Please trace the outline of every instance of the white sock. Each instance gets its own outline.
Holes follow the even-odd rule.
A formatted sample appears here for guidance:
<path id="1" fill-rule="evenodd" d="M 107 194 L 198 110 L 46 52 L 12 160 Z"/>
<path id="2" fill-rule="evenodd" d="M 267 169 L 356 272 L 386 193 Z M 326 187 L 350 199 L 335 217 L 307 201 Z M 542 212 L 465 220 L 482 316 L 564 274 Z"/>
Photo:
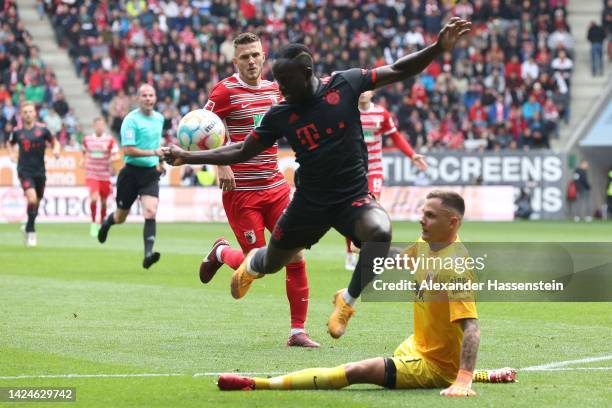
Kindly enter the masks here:
<path id="1" fill-rule="evenodd" d="M 246 268 L 248 273 L 252 275 L 257 276 L 259 275 L 259 273 L 253 270 L 252 267 L 252 261 L 253 257 L 251 257 L 247 263 Z"/>
<path id="2" fill-rule="evenodd" d="M 346 303 L 351 306 L 353 306 L 356 300 L 356 298 L 352 297 L 348 292 L 348 290 L 345 290 L 343 294 L 343 298 Z"/>
<path id="3" fill-rule="evenodd" d="M 305 333 L 305 330 L 302 328 L 291 328 L 290 335 L 292 336 L 301 333 Z"/>
<path id="4" fill-rule="evenodd" d="M 223 263 L 222 256 L 222 251 L 228 246 L 226 245 L 221 245 L 217 248 L 216 253 L 216 257 L 219 262 Z"/>

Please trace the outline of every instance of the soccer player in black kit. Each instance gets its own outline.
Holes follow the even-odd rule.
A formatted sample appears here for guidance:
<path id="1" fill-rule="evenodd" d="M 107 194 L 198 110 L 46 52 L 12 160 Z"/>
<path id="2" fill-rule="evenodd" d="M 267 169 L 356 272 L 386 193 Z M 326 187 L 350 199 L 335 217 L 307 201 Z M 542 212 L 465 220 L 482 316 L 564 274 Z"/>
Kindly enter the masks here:
<path id="1" fill-rule="evenodd" d="M 17 173 L 27 201 L 27 221 L 24 232 L 24 242 L 26 246 L 33 247 L 37 245 L 37 240 L 35 230 L 35 220 L 37 216 L 40 202 L 44 194 L 46 179 L 46 172 L 44 158 L 44 154 L 47 142 L 53 146 L 53 154 L 58 158 L 60 151 L 60 144 L 46 127 L 36 122 L 36 108 L 32 102 L 24 102 L 20 108 L 22 126 L 14 130 L 9 138 L 8 142 L 11 146 L 9 152 L 13 161 L 18 155 Z"/>
<path id="2" fill-rule="evenodd" d="M 285 137 L 295 152 L 299 168 L 296 174 L 296 192 L 290 204 L 275 226 L 269 246 L 253 250 L 247 255 L 244 262 L 232 276 L 231 291 L 234 298 L 244 297 L 254 280 L 278 271 L 300 250 L 311 247 L 332 227 L 361 247 L 362 251 L 348 287 L 337 291 L 334 298 L 335 308 L 328 321 L 328 331 L 332 337 L 338 338 L 344 334 L 349 320 L 354 313 L 353 304 L 364 288 L 374 277 L 372 266 L 373 258 L 386 256 L 391 242 L 391 222 L 386 212 L 368 192 L 367 170 L 368 158 L 361 127 L 358 99 L 362 92 L 407 79 L 425 69 L 431 61 L 444 52 L 452 49 L 459 38 L 470 31 L 472 23 L 453 16 L 442 29 L 435 43 L 418 52 L 403 57 L 392 64 L 371 70 L 353 69 L 334 73 L 331 77 L 320 79 L 313 75 L 313 58 L 308 48 L 300 44 L 290 44 L 279 50 L 272 71 L 285 100 L 269 109 L 259 124 L 244 141 L 208 151 L 188 152 L 174 145 L 162 149 L 167 162 L 173 165 L 192 164 L 227 165 L 246 161 L 270 146 L 279 138 Z"/>

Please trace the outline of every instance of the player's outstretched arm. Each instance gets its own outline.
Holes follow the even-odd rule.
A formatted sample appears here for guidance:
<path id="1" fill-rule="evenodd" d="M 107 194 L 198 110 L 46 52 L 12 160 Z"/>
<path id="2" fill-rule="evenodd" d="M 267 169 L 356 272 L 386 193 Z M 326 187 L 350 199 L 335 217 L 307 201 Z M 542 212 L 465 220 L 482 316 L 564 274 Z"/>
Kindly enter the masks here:
<path id="1" fill-rule="evenodd" d="M 186 151 L 175 145 L 162 148 L 162 156 L 165 161 L 173 166 L 177 166 L 185 164 L 200 164 L 227 165 L 244 162 L 265 150 L 267 147 L 263 145 L 252 136 L 248 136 L 245 141 L 224 146 L 215 149 L 204 151 Z"/>
<path id="2" fill-rule="evenodd" d="M 56 137 L 52 137 L 52 143 L 51 141 L 52 147 L 52 153 L 56 159 L 57 158 L 60 156 L 61 149 L 61 145 L 59 141 Z"/>
<path id="3" fill-rule="evenodd" d="M 475 368 L 480 339 L 480 331 L 477 318 L 469 318 L 463 319 L 458 322 L 463 327 L 463 336 L 460 363 L 460 368 L 455 381 L 451 386 L 441 391 L 439 395 L 446 396 L 455 397 L 476 396 L 475 391 L 471 389 L 472 379 L 472 374 Z"/>
<path id="4" fill-rule="evenodd" d="M 392 64 L 380 67 L 376 69 L 376 88 L 397 82 L 405 80 L 421 72 L 439 55 L 444 52 L 452 49 L 460 37 L 468 33 L 471 28 L 471 22 L 456 17 L 452 17 L 448 22 L 440 31 L 437 41 L 420 51 L 410 54 L 399 59 Z"/>

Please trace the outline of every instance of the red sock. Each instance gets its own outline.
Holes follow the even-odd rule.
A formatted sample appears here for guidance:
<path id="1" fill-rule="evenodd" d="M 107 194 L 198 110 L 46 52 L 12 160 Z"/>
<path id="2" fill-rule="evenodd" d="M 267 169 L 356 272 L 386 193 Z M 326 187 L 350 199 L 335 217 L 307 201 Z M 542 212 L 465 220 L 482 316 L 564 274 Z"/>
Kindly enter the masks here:
<path id="1" fill-rule="evenodd" d="M 290 306 L 291 318 L 291 329 L 303 329 L 307 314 L 309 293 L 308 280 L 306 270 L 306 265 L 304 261 L 300 261 L 286 265 L 286 291 Z"/>
<path id="2" fill-rule="evenodd" d="M 90 207 L 92 223 L 95 223 L 97 210 L 97 202 L 95 201 L 91 201 L 90 203 Z"/>
<path id="3" fill-rule="evenodd" d="M 231 268 L 235 270 L 241 265 L 245 257 L 243 252 L 239 249 L 232 248 L 226 245 L 221 251 L 221 261 L 225 264 Z"/>
<path id="4" fill-rule="evenodd" d="M 105 220 L 107 213 L 107 207 L 105 206 L 101 206 L 101 212 L 100 223 L 101 223 Z"/>
<path id="5" fill-rule="evenodd" d="M 351 247 L 352 241 L 348 238 L 346 238 L 346 251 L 347 253 L 351 253 L 352 251 L 351 252 Z"/>

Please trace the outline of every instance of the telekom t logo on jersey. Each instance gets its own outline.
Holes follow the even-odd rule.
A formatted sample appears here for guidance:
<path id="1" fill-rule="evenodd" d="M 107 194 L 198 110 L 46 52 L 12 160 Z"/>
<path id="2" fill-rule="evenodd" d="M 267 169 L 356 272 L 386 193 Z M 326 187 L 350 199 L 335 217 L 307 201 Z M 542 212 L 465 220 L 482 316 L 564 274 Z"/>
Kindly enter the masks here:
<path id="1" fill-rule="evenodd" d="M 320 139 L 320 135 L 314 123 L 311 123 L 296 129 L 296 135 L 298 139 L 302 145 L 308 145 L 308 150 L 312 150 L 318 147 L 320 145 L 316 142 Z"/>

